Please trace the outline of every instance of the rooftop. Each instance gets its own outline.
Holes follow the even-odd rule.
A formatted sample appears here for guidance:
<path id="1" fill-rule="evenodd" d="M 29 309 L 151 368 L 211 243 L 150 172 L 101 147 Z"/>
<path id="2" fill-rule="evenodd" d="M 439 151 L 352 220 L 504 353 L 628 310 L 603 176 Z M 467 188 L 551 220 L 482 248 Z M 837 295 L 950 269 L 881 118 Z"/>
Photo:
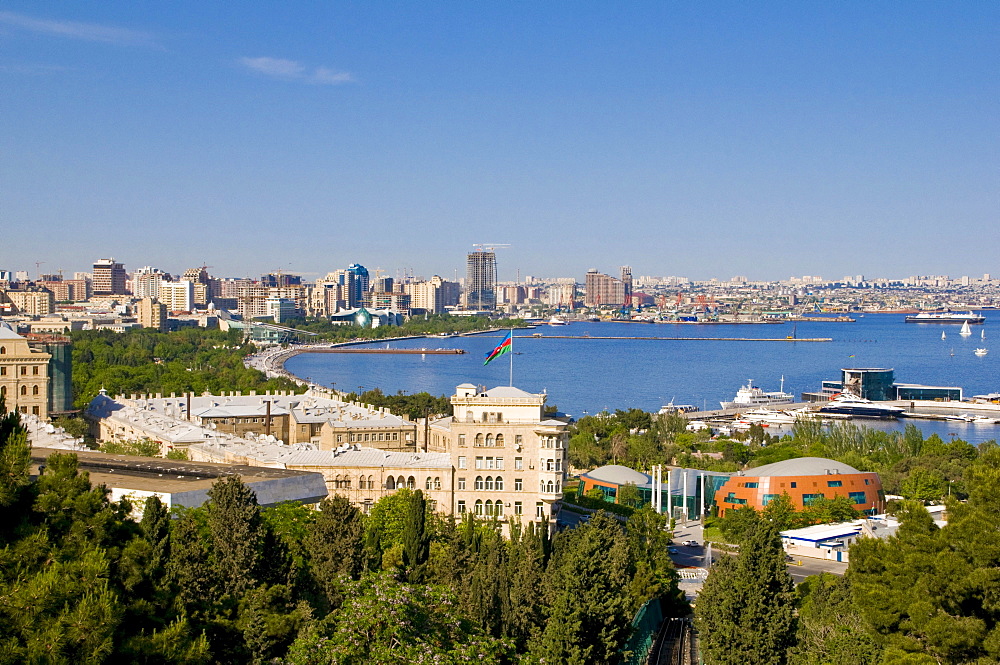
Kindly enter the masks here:
<path id="1" fill-rule="evenodd" d="M 829 459 L 814 457 L 804 457 L 785 460 L 745 470 L 736 475 L 753 477 L 780 476 L 812 476 L 846 474 L 858 474 L 862 472 L 844 463 Z"/>

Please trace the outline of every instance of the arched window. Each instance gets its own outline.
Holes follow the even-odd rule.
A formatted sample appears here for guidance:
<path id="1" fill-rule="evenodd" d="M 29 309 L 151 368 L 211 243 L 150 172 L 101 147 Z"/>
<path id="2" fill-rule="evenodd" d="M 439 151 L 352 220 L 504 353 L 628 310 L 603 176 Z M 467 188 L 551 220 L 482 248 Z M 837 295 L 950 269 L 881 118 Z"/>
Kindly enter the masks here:
<path id="1" fill-rule="evenodd" d="M 385 486 L 386 485 L 386 490 L 391 490 L 395 489 L 396 485 L 395 480 L 392 476 L 389 476 L 386 480 Z"/>
<path id="2" fill-rule="evenodd" d="M 7 390 L 6 386 L 0 386 L 0 396 L 5 396 L 7 392 Z"/>
<path id="3" fill-rule="evenodd" d="M 504 482 L 502 477 L 498 476 L 497 476 L 495 480 L 495 489 L 498 491 L 503 491 L 504 489 Z"/>
<path id="4" fill-rule="evenodd" d="M 0 355 L 4 355 L 6 354 L 6 350 L 5 346 L 0 346 Z"/>
<path id="5" fill-rule="evenodd" d="M 485 490 L 490 491 L 494 490 L 494 481 L 493 477 L 489 476 L 487 478 L 486 476 L 486 481 Z"/>
<path id="6" fill-rule="evenodd" d="M 28 386 L 22 385 L 20 389 L 20 394 L 23 396 L 27 395 L 27 387 Z"/>
<path id="7" fill-rule="evenodd" d="M 540 486 L 539 491 L 541 492 L 545 492 L 545 481 L 543 480 L 540 481 Z"/>
<path id="8" fill-rule="evenodd" d="M 474 488 L 477 490 L 483 490 L 484 486 L 484 482 L 482 477 L 481 476 L 477 476 L 475 480 Z"/>
<path id="9" fill-rule="evenodd" d="M 486 436 L 486 446 L 491 448 L 494 444 L 494 437 L 492 433 L 488 433 Z"/>
<path id="10" fill-rule="evenodd" d="M 504 445 L 504 438 L 503 434 L 497 434 L 496 436 L 495 445 L 498 447 L 503 447 Z"/>
<path id="11" fill-rule="evenodd" d="M 494 512 L 495 516 L 502 517 L 504 513 L 504 507 L 503 502 L 498 500 L 494 506 Z"/>
<path id="12" fill-rule="evenodd" d="M 560 493 L 561 489 L 561 483 L 560 481 L 556 481 L 555 486 L 555 491 L 556 493 Z"/>
<path id="13" fill-rule="evenodd" d="M 483 515 L 483 503 L 481 499 L 477 499 L 475 503 L 475 515 Z"/>
<path id="14" fill-rule="evenodd" d="M 341 475 L 337 474 L 335 477 L 334 482 L 334 487 L 339 489 L 342 485 Z"/>
<path id="15" fill-rule="evenodd" d="M 374 480 L 372 475 L 369 475 L 368 478 L 367 485 L 368 489 L 374 489 Z"/>
<path id="16" fill-rule="evenodd" d="M 546 485 L 546 491 L 551 494 L 554 490 L 554 485 L 552 481 L 548 481 Z"/>
<path id="17" fill-rule="evenodd" d="M 477 433 L 475 437 L 474 444 L 475 447 L 482 447 L 483 445 L 483 437 L 482 433 Z"/>
<path id="18" fill-rule="evenodd" d="M 490 499 L 485 502 L 485 514 L 488 515 L 492 515 L 493 513 L 493 503 Z"/>
<path id="19" fill-rule="evenodd" d="M 37 396 L 39 393 L 39 388 L 36 384 L 32 389 L 32 394 Z"/>
<path id="20" fill-rule="evenodd" d="M 406 485 L 405 479 L 401 476 L 399 476 L 396 480 L 396 487 L 399 488 L 404 488 Z"/>
<path id="21" fill-rule="evenodd" d="M 432 481 L 431 477 L 428 476 L 425 481 L 425 488 L 426 490 L 430 490 L 432 486 Z"/>
<path id="22" fill-rule="evenodd" d="M 415 489 L 416 485 L 415 478 L 412 476 L 410 476 L 407 481 L 407 487 L 410 489 Z"/>
<path id="23" fill-rule="evenodd" d="M 434 480 L 434 489 L 436 490 L 440 490 L 441 488 L 441 482 L 440 477 L 435 477 Z"/>

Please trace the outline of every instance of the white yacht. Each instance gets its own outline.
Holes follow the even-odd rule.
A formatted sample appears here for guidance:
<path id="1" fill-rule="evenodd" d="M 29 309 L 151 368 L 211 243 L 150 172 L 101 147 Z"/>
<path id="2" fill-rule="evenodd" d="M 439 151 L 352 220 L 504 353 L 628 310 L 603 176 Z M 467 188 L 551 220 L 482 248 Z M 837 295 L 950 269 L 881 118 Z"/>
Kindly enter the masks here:
<path id="1" fill-rule="evenodd" d="M 567 325 L 567 321 L 559 316 L 553 316 L 547 321 L 548 325 L 553 326 L 562 326 Z"/>
<path id="2" fill-rule="evenodd" d="M 734 400 L 727 402 L 720 402 L 723 409 L 750 407 L 748 408 L 772 406 L 784 404 L 790 404 L 794 402 L 794 396 L 783 391 L 784 378 L 782 376 L 780 391 L 772 392 L 766 392 L 760 388 L 753 386 L 752 380 L 748 380 L 748 384 L 738 390 Z"/>
<path id="3" fill-rule="evenodd" d="M 977 348 L 974 352 L 975 355 L 980 357 L 984 356 L 988 354 L 988 349 L 984 348 Z"/>
<path id="4" fill-rule="evenodd" d="M 857 417 L 880 418 L 895 418 L 906 411 L 902 408 L 885 404 L 880 404 L 854 394 L 842 392 L 823 405 L 818 411 L 823 414 L 843 414 Z"/>
<path id="5" fill-rule="evenodd" d="M 776 424 L 794 424 L 796 421 L 796 416 L 791 413 L 762 407 L 742 413 L 744 419 L 752 422 L 756 422 Z"/>

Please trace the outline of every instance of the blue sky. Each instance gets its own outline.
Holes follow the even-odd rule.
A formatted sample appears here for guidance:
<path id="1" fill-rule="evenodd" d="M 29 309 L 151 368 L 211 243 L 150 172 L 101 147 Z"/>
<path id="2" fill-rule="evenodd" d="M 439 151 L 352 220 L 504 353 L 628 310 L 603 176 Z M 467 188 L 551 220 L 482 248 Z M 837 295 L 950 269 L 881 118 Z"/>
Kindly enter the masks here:
<path id="1" fill-rule="evenodd" d="M 581 277 L 591 266 L 610 273 L 627 263 L 639 274 L 780 279 L 802 274 L 891 276 L 1000 273 L 1000 3 L 990 2 L 686 2 L 411 2 L 175 3 L 145 2 L 55 3 L 14 1 L 0 7 L 0 269 L 85 270 L 93 260 L 113 255 L 130 269 L 149 264 L 174 272 L 206 262 L 214 275 L 244 276 L 280 269 L 310 275 L 360 262 L 371 268 L 453 277 L 473 243 L 511 243 L 498 255 L 501 279 L 532 275 Z"/>

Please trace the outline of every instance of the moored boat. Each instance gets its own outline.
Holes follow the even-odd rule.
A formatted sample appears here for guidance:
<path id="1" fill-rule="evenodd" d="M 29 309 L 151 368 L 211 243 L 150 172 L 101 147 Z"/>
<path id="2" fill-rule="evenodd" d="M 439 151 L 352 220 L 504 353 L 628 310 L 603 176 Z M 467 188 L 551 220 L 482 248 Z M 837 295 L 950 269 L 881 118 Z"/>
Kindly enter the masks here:
<path id="1" fill-rule="evenodd" d="M 794 403 L 794 396 L 783 391 L 784 378 L 782 377 L 779 391 L 767 392 L 758 387 L 753 386 L 753 381 L 749 379 L 747 385 L 739 389 L 733 401 L 726 402 L 720 402 L 723 409 L 750 407 L 760 407 Z"/>
<path id="2" fill-rule="evenodd" d="M 843 392 L 838 394 L 821 407 L 818 411 L 825 414 L 840 414 L 860 417 L 886 419 L 896 418 L 903 414 L 906 409 L 886 404 L 880 404 L 850 393 Z"/>
<path id="3" fill-rule="evenodd" d="M 964 323 L 981 324 L 985 322 L 985 317 L 971 311 L 959 312 L 945 311 L 947 312 L 923 312 L 905 317 L 905 322 L 910 323 L 950 323 L 959 324 Z"/>

